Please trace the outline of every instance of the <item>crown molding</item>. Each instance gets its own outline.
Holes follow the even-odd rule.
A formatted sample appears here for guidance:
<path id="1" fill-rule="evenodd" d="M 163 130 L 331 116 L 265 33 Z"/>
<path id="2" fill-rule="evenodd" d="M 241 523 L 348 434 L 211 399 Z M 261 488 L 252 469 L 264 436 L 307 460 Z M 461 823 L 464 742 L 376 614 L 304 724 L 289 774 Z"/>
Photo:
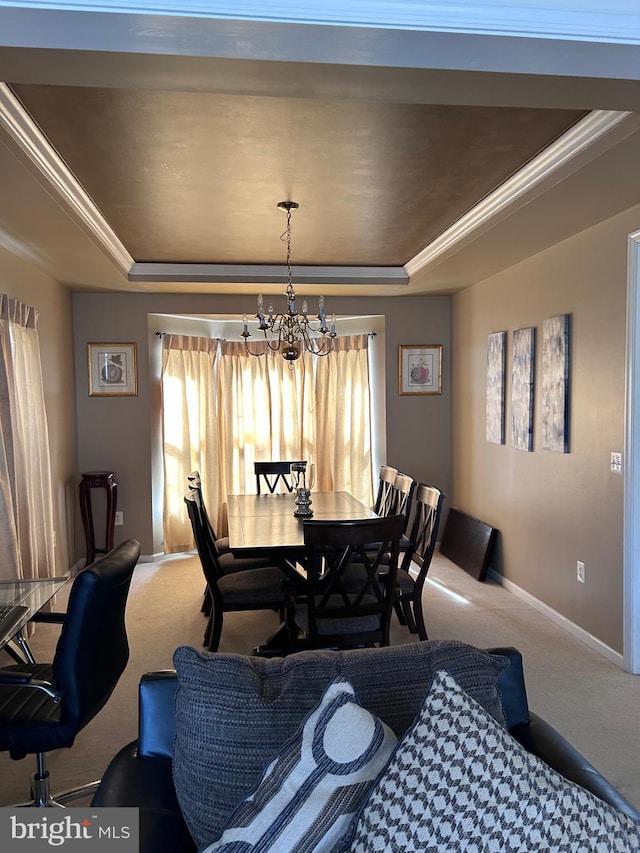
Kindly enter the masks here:
<path id="1" fill-rule="evenodd" d="M 0 82 L 0 124 L 20 147 L 47 183 L 52 195 L 61 205 L 71 212 L 90 233 L 106 254 L 126 277 L 134 261 L 98 208 L 34 122 L 6 83 Z"/>
<path id="2" fill-rule="evenodd" d="M 497 217 L 502 216 L 509 207 L 522 205 L 526 199 L 541 192 L 541 185 L 551 179 L 560 180 L 563 174 L 576 168 L 572 162 L 596 143 L 610 135 L 612 145 L 614 132 L 618 130 L 623 136 L 637 129 L 637 120 L 631 130 L 623 128 L 624 123 L 635 115 L 629 112 L 597 110 L 589 114 L 458 220 L 407 263 L 405 269 L 410 277 L 455 251 L 460 245 L 474 239 L 481 230 L 486 230 Z M 620 134 L 616 134 L 615 141 L 619 141 Z M 601 152 L 594 149 L 593 156 Z"/>

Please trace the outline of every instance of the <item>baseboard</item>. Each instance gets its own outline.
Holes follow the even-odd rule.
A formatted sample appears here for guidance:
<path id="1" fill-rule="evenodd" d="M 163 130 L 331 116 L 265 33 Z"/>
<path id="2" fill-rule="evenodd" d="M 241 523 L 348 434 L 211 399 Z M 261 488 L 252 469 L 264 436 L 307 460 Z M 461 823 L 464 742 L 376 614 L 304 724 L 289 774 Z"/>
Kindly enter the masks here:
<path id="1" fill-rule="evenodd" d="M 165 554 L 164 552 L 160 552 L 156 554 L 151 554 L 147 555 L 141 554 L 138 561 L 139 563 L 160 562 L 169 559 L 174 558 L 181 555 L 171 554 Z"/>
<path id="2" fill-rule="evenodd" d="M 583 643 L 617 666 L 623 668 L 623 655 L 617 652 L 597 638 L 549 606 L 498 573 L 489 568 L 488 576 L 495 582 L 502 586 L 514 595 L 542 614 L 575 638 Z"/>

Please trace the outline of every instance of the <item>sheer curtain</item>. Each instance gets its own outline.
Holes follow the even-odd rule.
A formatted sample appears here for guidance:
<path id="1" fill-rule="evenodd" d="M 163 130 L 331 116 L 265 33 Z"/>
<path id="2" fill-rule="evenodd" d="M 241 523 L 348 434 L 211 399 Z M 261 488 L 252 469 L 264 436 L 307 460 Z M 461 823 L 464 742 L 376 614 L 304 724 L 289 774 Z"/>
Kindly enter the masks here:
<path id="1" fill-rule="evenodd" d="M 162 404 L 164 484 L 163 521 L 165 553 L 172 553 L 189 550 L 193 547 L 193 536 L 184 501 L 187 475 L 197 469 L 202 473 L 205 502 L 214 524 L 218 511 L 213 496 L 221 494 L 219 455 L 220 449 L 218 413 L 215 400 L 214 367 L 219 344 L 218 339 L 166 334 L 163 338 L 163 352 L 161 382 Z"/>
<path id="2" fill-rule="evenodd" d="M 301 356 L 292 369 L 279 354 L 269 351 L 262 357 L 250 356 L 242 343 L 165 335 L 163 342 L 162 396 L 163 402 L 165 486 L 164 533 L 166 553 L 192 548 L 191 532 L 183 500 L 187 474 L 196 467 L 202 474 L 205 501 L 218 536 L 226 532 L 226 495 L 255 492 L 254 460 L 305 459 L 316 464 L 316 490 L 347 490 L 369 505 L 372 500 L 370 401 L 366 335 L 336 338 L 333 351 L 327 357 Z"/>
<path id="3" fill-rule="evenodd" d="M 371 424 L 368 357 L 368 335 L 335 338 L 332 352 L 326 357 L 316 359 L 315 411 L 321 414 L 316 423 L 316 454 L 317 490 L 322 491 L 348 491 L 367 505 L 372 504 Z"/>
<path id="4" fill-rule="evenodd" d="M 2 293 L 0 297 L 0 437 L 2 448 L 0 455 L 0 532 L 3 548 L 1 577 L 5 579 L 45 577 L 55 575 L 53 502 L 48 434 L 38 336 L 36 331 L 37 311 Z"/>

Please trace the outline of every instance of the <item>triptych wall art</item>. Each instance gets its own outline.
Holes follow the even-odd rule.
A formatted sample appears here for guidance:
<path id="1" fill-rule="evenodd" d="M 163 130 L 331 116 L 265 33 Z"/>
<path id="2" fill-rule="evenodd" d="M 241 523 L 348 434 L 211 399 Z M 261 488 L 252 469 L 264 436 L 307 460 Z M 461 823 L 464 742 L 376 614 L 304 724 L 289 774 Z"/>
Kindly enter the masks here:
<path id="1" fill-rule="evenodd" d="M 534 377 L 535 339 L 535 328 L 529 327 L 514 331 L 512 349 L 511 394 L 511 444 L 518 449 L 530 452 L 533 450 Z"/>
<path id="2" fill-rule="evenodd" d="M 505 440 L 505 366 L 506 332 L 499 332 L 488 335 L 487 362 L 486 415 L 486 437 L 487 441 L 498 444 L 503 444 Z"/>
<path id="3" fill-rule="evenodd" d="M 540 398 L 541 445 L 543 449 L 564 453 L 569 453 L 570 313 L 551 317 L 543 321 L 541 367 L 542 376 Z M 530 452 L 534 450 L 534 417 L 536 328 L 528 327 L 513 331 L 511 361 L 510 438 L 511 447 Z M 506 398 L 505 387 L 507 331 L 489 334 L 487 348 L 486 427 L 486 441 L 505 445 Z"/>

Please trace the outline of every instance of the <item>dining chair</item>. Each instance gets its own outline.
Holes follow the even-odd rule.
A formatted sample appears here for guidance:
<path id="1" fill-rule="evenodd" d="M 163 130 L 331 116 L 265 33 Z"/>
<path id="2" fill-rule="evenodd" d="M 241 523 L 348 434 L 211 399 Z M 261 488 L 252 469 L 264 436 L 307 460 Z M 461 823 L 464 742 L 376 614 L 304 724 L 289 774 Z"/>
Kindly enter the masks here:
<path id="1" fill-rule="evenodd" d="M 198 471 L 193 471 L 187 478 L 189 488 L 197 491 L 204 525 L 207 529 L 207 537 L 214 542 L 214 546 L 219 558 L 218 563 L 223 574 L 229 574 L 245 570 L 271 566 L 272 562 L 267 558 L 255 556 L 251 557 L 236 558 L 230 551 L 228 537 L 220 538 L 216 536 L 205 506 L 200 475 Z M 210 616 L 211 598 L 208 588 L 205 586 L 201 607 L 201 612 L 206 616 Z"/>
<path id="2" fill-rule="evenodd" d="M 416 483 L 412 477 L 397 471 L 397 469 L 384 466 L 387 470 L 381 472 L 381 486 L 384 481 L 386 487 L 383 491 L 383 495 L 379 509 L 374 508 L 378 515 L 403 515 L 405 519 L 403 534 L 400 540 L 400 552 L 404 553 L 414 547 L 408 534 L 412 505 L 413 495 Z"/>
<path id="3" fill-rule="evenodd" d="M 233 554 L 219 556 L 204 518 L 198 489 L 190 489 L 184 497 L 209 595 L 208 621 L 203 644 L 211 651 L 217 651 L 223 629 L 223 616 L 225 612 L 268 609 L 279 612 L 281 620 L 284 620 L 286 601 L 286 577 L 279 567 L 267 564 L 257 567 L 224 573 L 221 562 Z"/>
<path id="4" fill-rule="evenodd" d="M 409 537 L 412 542 L 412 549 L 406 552 L 397 571 L 395 610 L 401 624 L 406 624 L 412 633 L 418 633 L 420 640 L 428 640 L 424 617 L 422 595 L 435 547 L 445 495 L 440 489 L 420 483 L 415 490 L 414 515 L 412 527 Z"/>
<path id="5" fill-rule="evenodd" d="M 40 807 L 59 806 L 68 801 L 90 795 L 97 787 L 98 781 L 53 796 L 45 758 L 48 752 L 72 746 L 77 736 L 101 710 L 110 698 L 128 662 L 129 650 L 125 620 L 126 605 L 132 576 L 140 555 L 140 544 L 130 538 L 79 572 L 71 588 L 66 613 L 56 615 L 62 626 L 51 663 L 22 663 L 0 668 L 0 748 L 17 760 L 33 754 L 36 758 L 36 771 L 31 781 L 31 801 L 19 804 Z"/>
<path id="6" fill-rule="evenodd" d="M 393 495 L 393 486 L 398 472 L 396 468 L 385 465 L 381 465 L 379 473 L 379 480 L 377 494 L 373 509 L 377 515 L 384 516 L 390 514 L 391 502 Z"/>
<path id="7" fill-rule="evenodd" d="M 303 594 L 298 593 L 290 606 L 289 619 L 305 634 L 307 646 L 313 648 L 329 647 L 346 648 L 389 644 L 389 628 L 395 593 L 395 580 L 398 566 L 399 542 L 404 526 L 404 515 L 359 520 L 304 520 L 303 525 L 305 554 L 298 564 Z M 384 564 L 386 580 L 381 579 L 380 567 Z"/>
<path id="8" fill-rule="evenodd" d="M 219 554 L 229 553 L 229 542 L 228 537 L 218 537 L 208 515 L 205 504 L 202 489 L 202 481 L 200 473 L 197 469 L 187 476 L 187 489 L 194 489 L 198 490 L 200 498 L 200 502 L 206 525 L 208 526 L 211 535 L 215 542 L 216 548 Z"/>
<path id="9" fill-rule="evenodd" d="M 306 466 L 306 461 L 296 461 L 295 463 L 291 461 L 256 461 L 254 464 L 254 472 L 256 477 L 257 493 L 261 494 L 261 486 L 265 484 L 270 494 L 274 494 L 280 482 L 290 494 L 295 486 L 291 480 L 291 467 L 293 463 L 299 466 Z"/>

